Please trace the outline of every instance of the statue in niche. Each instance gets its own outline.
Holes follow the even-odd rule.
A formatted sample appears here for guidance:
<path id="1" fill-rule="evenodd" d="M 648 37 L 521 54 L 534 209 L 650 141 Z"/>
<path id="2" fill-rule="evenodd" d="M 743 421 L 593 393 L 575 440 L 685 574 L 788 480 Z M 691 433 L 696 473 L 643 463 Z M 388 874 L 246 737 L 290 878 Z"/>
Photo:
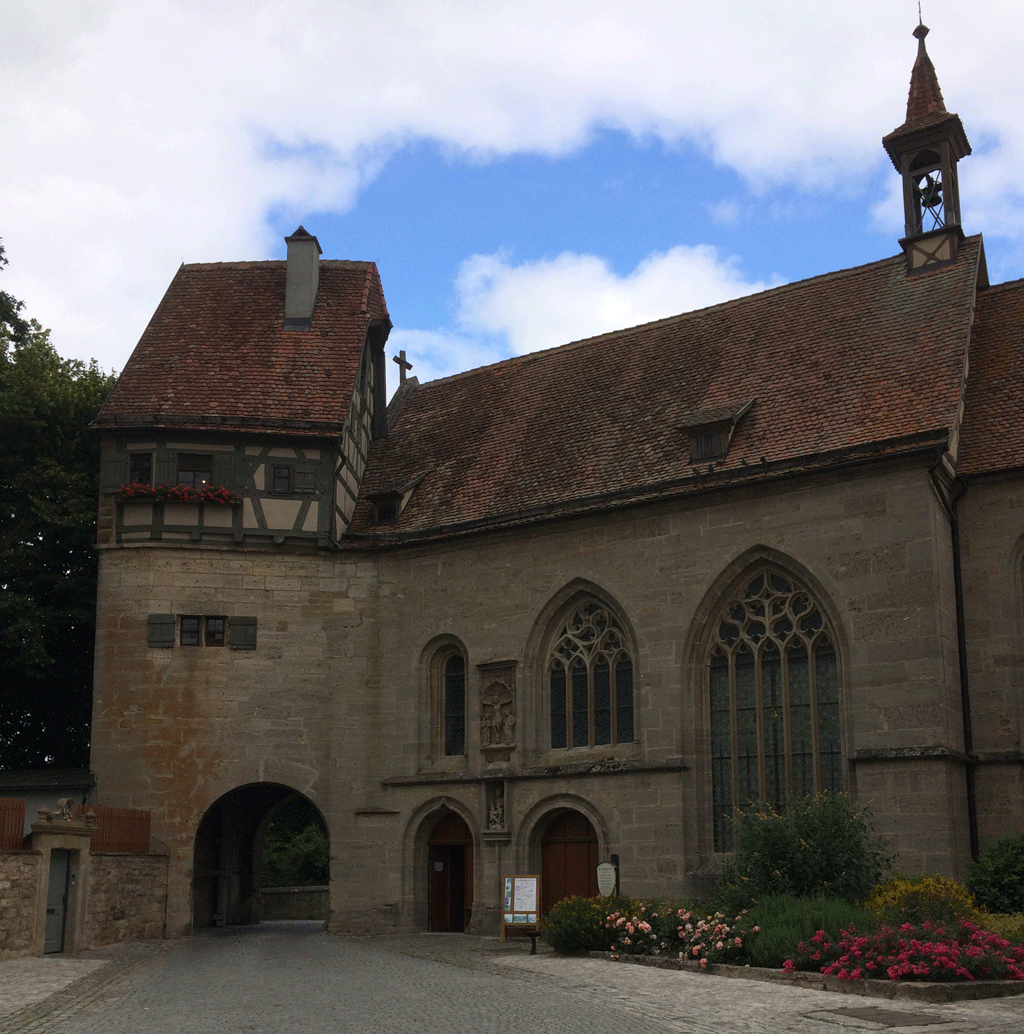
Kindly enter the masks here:
<path id="1" fill-rule="evenodd" d="M 504 790 L 502 786 L 498 784 L 494 789 L 488 815 L 488 829 L 495 830 L 503 829 L 505 824 L 504 803 Z"/>
<path id="2" fill-rule="evenodd" d="M 516 720 L 511 689 L 503 683 L 494 682 L 485 689 L 481 695 L 482 714 L 481 719 L 481 747 L 495 747 L 505 745 L 511 745 L 514 741 L 514 731 Z"/>

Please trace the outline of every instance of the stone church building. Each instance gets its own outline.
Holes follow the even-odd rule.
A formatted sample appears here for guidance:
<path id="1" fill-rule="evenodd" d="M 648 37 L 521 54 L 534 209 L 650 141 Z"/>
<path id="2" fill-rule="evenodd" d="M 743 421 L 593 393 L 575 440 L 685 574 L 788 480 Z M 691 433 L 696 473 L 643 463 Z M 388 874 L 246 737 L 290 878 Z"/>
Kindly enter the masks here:
<path id="1" fill-rule="evenodd" d="M 1022 742 L 1024 640 L 1024 281 L 990 286 L 981 238 L 962 231 L 957 166 L 971 151 L 960 118 L 946 111 L 921 27 L 905 122 L 882 140 L 904 187 L 905 231 L 896 256 L 424 384 L 408 376 L 387 405 L 384 374 L 390 319 L 374 263 L 322 259 L 317 239 L 299 227 L 282 261 L 182 265 L 96 421 L 103 442 L 93 764 L 100 803 L 152 811 L 152 831 L 171 851 L 167 934 L 256 916 L 254 872 L 263 828 L 282 803 L 304 794 L 323 814 L 331 842 L 330 928 L 340 932 L 400 928 L 497 931 L 502 875 L 540 873 L 544 907 L 568 893 L 596 893 L 595 864 L 617 854 L 626 893 L 691 894 L 730 848 L 728 813 L 752 800 L 781 803 L 788 794 L 843 789 L 870 807 L 906 870 L 961 874 L 974 852 L 1024 825 Z"/>

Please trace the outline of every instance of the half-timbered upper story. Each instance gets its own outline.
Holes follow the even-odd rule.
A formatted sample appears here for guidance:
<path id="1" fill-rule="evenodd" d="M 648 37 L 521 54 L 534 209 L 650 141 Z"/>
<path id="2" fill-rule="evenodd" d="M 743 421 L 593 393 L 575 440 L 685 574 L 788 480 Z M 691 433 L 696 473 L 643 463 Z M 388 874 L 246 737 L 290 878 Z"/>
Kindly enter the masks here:
<path id="1" fill-rule="evenodd" d="M 328 547 L 338 542 L 352 517 L 371 441 L 386 434 L 384 345 L 391 326 L 376 266 L 371 262 L 321 261 L 318 241 L 301 227 L 288 239 L 288 260 L 181 265 L 94 425 L 103 433 L 99 545 L 161 543 Z"/>

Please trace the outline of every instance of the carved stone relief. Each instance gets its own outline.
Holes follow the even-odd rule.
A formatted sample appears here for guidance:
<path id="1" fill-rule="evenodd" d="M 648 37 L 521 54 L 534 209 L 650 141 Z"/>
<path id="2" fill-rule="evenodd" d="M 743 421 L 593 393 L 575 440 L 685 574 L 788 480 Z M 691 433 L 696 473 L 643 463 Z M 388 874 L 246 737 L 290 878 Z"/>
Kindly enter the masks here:
<path id="1" fill-rule="evenodd" d="M 508 761 L 516 745 L 516 728 L 518 720 L 515 687 L 515 661 L 500 661 L 481 664 L 480 721 L 480 747 L 488 763 Z"/>

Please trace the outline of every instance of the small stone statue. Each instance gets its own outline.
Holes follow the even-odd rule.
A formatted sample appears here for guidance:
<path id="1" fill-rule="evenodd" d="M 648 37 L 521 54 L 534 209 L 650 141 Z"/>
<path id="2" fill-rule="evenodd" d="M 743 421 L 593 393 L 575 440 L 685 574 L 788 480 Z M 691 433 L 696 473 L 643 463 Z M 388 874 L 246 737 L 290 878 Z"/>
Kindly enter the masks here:
<path id="1" fill-rule="evenodd" d="M 493 830 L 498 829 L 503 829 L 505 824 L 504 811 L 504 807 L 503 788 L 499 786 L 495 789 L 488 815 L 488 828 Z"/>

